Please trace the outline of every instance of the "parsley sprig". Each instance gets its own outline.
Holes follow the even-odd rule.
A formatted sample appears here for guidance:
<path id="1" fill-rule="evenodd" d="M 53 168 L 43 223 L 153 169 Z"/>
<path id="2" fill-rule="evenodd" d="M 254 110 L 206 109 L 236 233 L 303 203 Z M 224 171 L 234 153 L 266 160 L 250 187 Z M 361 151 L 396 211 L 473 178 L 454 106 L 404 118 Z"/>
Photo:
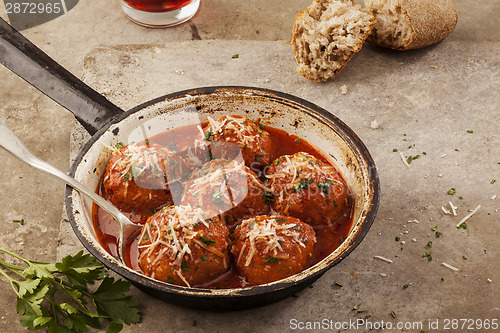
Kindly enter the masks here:
<path id="1" fill-rule="evenodd" d="M 123 280 L 116 280 L 108 275 L 103 265 L 98 262 L 89 254 L 84 255 L 82 250 L 73 256 L 67 256 L 57 263 L 46 263 L 29 260 L 0 247 L 0 251 L 15 258 L 21 262 L 22 266 L 9 263 L 0 259 L 0 274 L 9 282 L 17 296 L 16 310 L 22 316 L 20 320 L 21 324 L 30 330 L 37 330 L 48 327 L 48 333 L 83 332 L 88 332 L 88 327 L 103 329 L 107 323 L 107 332 L 113 333 L 122 331 L 123 324 L 129 325 L 140 321 L 140 316 L 137 308 L 138 302 L 126 294 L 130 289 L 130 283 Z M 92 285 L 99 281 L 102 283 L 96 288 L 89 289 L 88 284 Z"/>

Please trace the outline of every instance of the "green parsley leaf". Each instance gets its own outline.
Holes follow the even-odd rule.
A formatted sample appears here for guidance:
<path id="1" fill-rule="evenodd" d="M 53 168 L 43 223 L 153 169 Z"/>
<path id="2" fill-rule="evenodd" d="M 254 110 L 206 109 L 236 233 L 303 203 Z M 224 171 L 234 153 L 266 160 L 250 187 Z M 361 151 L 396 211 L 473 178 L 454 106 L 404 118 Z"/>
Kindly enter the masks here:
<path id="1" fill-rule="evenodd" d="M 425 253 L 421 256 L 424 258 L 427 258 L 429 262 L 430 261 L 432 260 L 431 252 L 430 251 Z"/>
<path id="2" fill-rule="evenodd" d="M 264 261 L 264 263 L 274 263 L 279 261 L 283 259 L 281 259 L 273 257 L 267 257 Z"/>
<path id="3" fill-rule="evenodd" d="M 274 197 L 273 193 L 267 191 L 266 190 L 262 196 L 262 198 L 264 202 L 268 202 L 271 203 L 275 201 L 274 198 Z"/>
<path id="4" fill-rule="evenodd" d="M 311 183 L 313 183 L 314 180 L 312 179 L 301 179 L 299 182 L 295 183 L 293 187 L 295 192 L 298 192 L 307 188 L 308 188 Z"/>
<path id="5" fill-rule="evenodd" d="M 473 130 L 467 130 L 466 132 L 470 134 L 473 134 Z"/>
<path id="6" fill-rule="evenodd" d="M 248 229 L 250 229 L 250 230 L 254 228 L 254 227 L 257 222 L 257 220 L 256 220 L 252 221 L 253 222 L 249 225 Z"/>
<path id="7" fill-rule="evenodd" d="M 413 160 L 414 160 L 418 159 L 420 156 L 421 155 L 410 156 L 412 155 L 408 156 L 406 160 L 409 165 Z"/>
<path id="8" fill-rule="evenodd" d="M 496 179 L 492 179 L 490 183 L 490 184 L 494 184 L 496 181 Z"/>
<path id="9" fill-rule="evenodd" d="M 216 243 L 216 241 L 206 238 L 202 236 L 200 236 L 199 239 L 201 241 L 204 243 L 205 247 L 207 247 L 212 244 Z"/>
<path id="10" fill-rule="evenodd" d="M 329 195 L 329 189 L 333 183 L 333 180 L 326 180 L 326 182 L 321 182 L 317 183 L 318 187 L 325 195 Z"/>
<path id="11" fill-rule="evenodd" d="M 24 219 L 17 220 L 16 218 L 16 220 L 12 220 L 13 223 L 19 223 L 20 225 L 24 225 L 25 222 Z"/>
<path id="12" fill-rule="evenodd" d="M 466 222 L 461 223 L 458 227 L 458 229 L 462 228 L 463 229 L 467 229 L 467 225 Z"/>
<path id="13" fill-rule="evenodd" d="M 454 188 L 450 188 L 452 189 L 448 190 L 447 194 L 452 195 L 454 195 L 456 193 L 456 189 Z"/>
<path id="14" fill-rule="evenodd" d="M 88 254 L 83 255 L 83 250 L 73 256 L 67 256 L 60 262 L 54 264 L 28 260 L 0 247 L 0 251 L 11 256 L 22 262 L 23 266 L 12 265 L 0 259 L 0 274 L 9 281 L 17 296 L 16 310 L 21 316 L 20 323 L 30 330 L 37 330 L 47 328 L 49 332 L 87 332 L 89 327 L 97 329 L 105 328 L 107 322 L 107 332 L 119 332 L 123 327 L 123 323 L 128 325 L 141 321 L 137 308 L 138 302 L 126 294 L 130 289 L 129 282 L 108 277 L 104 266 Z M 88 285 L 101 282 L 94 292 L 89 290 Z M 15 273 L 16 280 L 4 271 Z"/>
<path id="15" fill-rule="evenodd" d="M 235 54 L 231 57 L 234 59 L 239 58 L 239 54 Z"/>
<path id="16" fill-rule="evenodd" d="M 212 195 L 212 202 L 218 205 L 224 204 L 223 196 L 222 192 L 219 191 L 221 190 L 216 190 Z"/>
<path id="17" fill-rule="evenodd" d="M 181 265 L 181 269 L 184 271 L 189 271 L 190 269 L 186 261 L 183 261 Z"/>
<path id="18" fill-rule="evenodd" d="M 204 141 L 208 141 L 213 135 L 213 133 L 210 129 L 209 131 L 205 132 L 204 137 Z"/>
<path id="19" fill-rule="evenodd" d="M 123 142 L 118 142 L 115 146 L 116 149 L 120 149 L 124 147 L 125 146 Z"/>

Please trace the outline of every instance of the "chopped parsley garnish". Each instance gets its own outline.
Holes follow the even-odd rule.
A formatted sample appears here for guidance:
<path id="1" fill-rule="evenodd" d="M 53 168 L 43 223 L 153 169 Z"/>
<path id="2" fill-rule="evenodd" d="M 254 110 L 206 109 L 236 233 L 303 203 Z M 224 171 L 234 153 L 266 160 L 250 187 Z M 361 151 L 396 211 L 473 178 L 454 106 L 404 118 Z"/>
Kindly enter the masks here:
<path id="1" fill-rule="evenodd" d="M 213 240 L 206 238 L 202 236 L 200 236 L 199 239 L 201 241 L 205 244 L 205 247 L 207 247 L 212 244 L 213 244 L 217 243 Z"/>
<path id="2" fill-rule="evenodd" d="M 468 260 L 468 258 L 465 254 L 463 257 L 464 260 Z"/>
<path id="3" fill-rule="evenodd" d="M 257 220 L 256 220 L 252 221 L 253 222 L 249 225 L 248 229 L 251 229 L 249 230 L 253 229 L 253 228 L 257 222 Z"/>
<path id="4" fill-rule="evenodd" d="M 208 141 L 213 135 L 213 133 L 210 129 L 209 131 L 205 132 L 204 139 L 204 141 Z"/>
<path id="5" fill-rule="evenodd" d="M 430 251 L 425 253 L 421 256 L 424 258 L 427 258 L 430 262 L 432 259 L 431 253 Z"/>
<path id="6" fill-rule="evenodd" d="M 141 175 L 145 168 L 144 166 L 138 163 L 134 163 L 130 168 L 131 178 L 135 178 Z"/>
<path id="7" fill-rule="evenodd" d="M 273 257 L 267 257 L 264 261 L 264 263 L 274 263 L 279 261 L 283 259 L 281 259 Z"/>
<path id="8" fill-rule="evenodd" d="M 216 190 L 212 195 L 212 202 L 218 205 L 220 205 L 224 203 L 222 191 L 221 193 L 220 190 Z"/>
<path id="9" fill-rule="evenodd" d="M 187 262 L 185 261 L 183 261 L 181 265 L 181 269 L 184 271 L 189 271 L 190 269 L 188 266 Z"/>
<path id="10" fill-rule="evenodd" d="M 118 142 L 115 146 L 116 149 L 120 149 L 124 147 L 125 146 L 122 142 Z"/>
<path id="11" fill-rule="evenodd" d="M 274 197 L 273 193 L 267 191 L 266 190 L 262 196 L 263 201 L 266 202 L 271 202 L 271 203 L 275 201 L 274 198 Z"/>
<path id="12" fill-rule="evenodd" d="M 406 284 L 402 287 L 405 289 L 409 287 L 409 284 Z"/>
<path id="13" fill-rule="evenodd" d="M 396 242 L 399 242 L 400 241 L 400 237 L 398 236 L 396 236 L 395 239 Z"/>
<path id="14" fill-rule="evenodd" d="M 442 232 L 436 231 L 435 236 L 437 237 L 435 238 L 440 238 L 442 236 Z"/>
<path id="15" fill-rule="evenodd" d="M 336 199 L 333 200 L 333 202 L 336 209 L 338 207 L 338 203 Z"/>
<path id="16" fill-rule="evenodd" d="M 466 132 L 470 134 L 473 134 L 473 130 L 467 130 Z"/>
<path id="17" fill-rule="evenodd" d="M 174 282 L 174 280 L 172 276 L 167 276 L 167 282 L 171 284 L 175 283 Z"/>
<path id="18" fill-rule="evenodd" d="M 301 139 L 300 138 L 296 138 L 294 141 L 298 143 L 301 143 Z"/>
<path id="19" fill-rule="evenodd" d="M 436 231 L 437 227 L 437 224 L 435 227 L 431 228 L 432 231 Z"/>
<path id="20" fill-rule="evenodd" d="M 414 160 L 418 159 L 420 156 L 421 155 L 410 156 L 412 155 L 408 156 L 406 160 L 409 165 L 413 160 Z"/>
<path id="21" fill-rule="evenodd" d="M 429 241 L 427 244 L 428 247 L 432 247 L 432 241 Z"/>
<path id="22" fill-rule="evenodd" d="M 467 225 L 466 222 L 461 223 L 458 227 L 458 229 L 462 228 L 463 229 L 467 229 Z"/>
<path id="23" fill-rule="evenodd" d="M 452 195 L 454 195 L 456 193 L 456 189 L 454 188 L 450 188 L 452 189 L 448 190 L 447 194 Z"/>
<path id="24" fill-rule="evenodd" d="M 277 217 L 276 216 L 275 221 L 281 223 L 287 222 L 289 221 L 285 218 L 281 217 Z"/>
<path id="25" fill-rule="evenodd" d="M 308 188 L 311 183 L 313 183 L 314 180 L 312 179 L 301 179 L 299 182 L 295 183 L 293 187 L 295 192 L 299 192 L 300 191 Z"/>
<path id="26" fill-rule="evenodd" d="M 496 181 L 496 179 L 492 179 L 490 183 L 490 184 L 494 184 Z"/>
<path id="27" fill-rule="evenodd" d="M 24 219 L 17 220 L 16 218 L 16 220 L 12 220 L 13 223 L 18 223 L 22 225 L 24 225 L 24 221 L 25 223 Z"/>
<path id="28" fill-rule="evenodd" d="M 239 54 L 234 54 L 233 56 L 232 54 L 232 59 L 234 59 L 239 58 Z"/>
<path id="29" fill-rule="evenodd" d="M 168 144 L 167 147 L 171 150 L 175 152 L 176 152 L 178 148 L 176 143 L 174 142 L 172 142 Z"/>
<path id="30" fill-rule="evenodd" d="M 321 182 L 317 183 L 317 184 L 319 188 L 324 194 L 329 195 L 329 189 L 332 184 L 333 184 L 333 180 L 326 180 L 326 182 Z"/>
<path id="31" fill-rule="evenodd" d="M 123 176 L 124 181 L 128 181 L 130 177 L 130 176 L 128 173 Z"/>
<path id="32" fill-rule="evenodd" d="M 204 254 L 203 254 L 201 258 L 202 261 L 204 262 L 208 260 L 208 255 Z"/>
<path id="33" fill-rule="evenodd" d="M 260 129 L 255 129 L 255 131 L 256 131 L 261 135 L 263 135 L 263 131 Z"/>
<path id="34" fill-rule="evenodd" d="M 394 147 L 393 152 L 398 152 L 398 150 L 399 149 L 395 148 Z"/>

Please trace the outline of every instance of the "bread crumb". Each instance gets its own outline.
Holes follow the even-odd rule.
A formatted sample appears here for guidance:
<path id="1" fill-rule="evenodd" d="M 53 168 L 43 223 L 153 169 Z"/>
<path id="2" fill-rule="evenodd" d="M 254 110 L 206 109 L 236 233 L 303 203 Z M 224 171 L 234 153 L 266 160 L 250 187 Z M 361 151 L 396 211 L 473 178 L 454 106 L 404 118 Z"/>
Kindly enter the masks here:
<path id="1" fill-rule="evenodd" d="M 377 129 L 379 128 L 379 124 L 378 124 L 377 120 L 373 120 L 371 123 L 370 127 L 373 129 Z"/>

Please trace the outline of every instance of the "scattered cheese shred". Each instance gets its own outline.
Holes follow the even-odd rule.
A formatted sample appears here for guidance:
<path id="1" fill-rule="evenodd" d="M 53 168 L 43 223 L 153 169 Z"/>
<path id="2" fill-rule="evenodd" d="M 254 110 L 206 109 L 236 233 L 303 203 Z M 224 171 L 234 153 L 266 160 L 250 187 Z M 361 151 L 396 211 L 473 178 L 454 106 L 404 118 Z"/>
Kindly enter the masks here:
<path id="1" fill-rule="evenodd" d="M 475 209 L 466 216 L 457 224 L 457 228 L 461 226 L 460 225 L 466 221 L 476 213 L 481 207 L 481 205 L 478 205 Z"/>
<path id="2" fill-rule="evenodd" d="M 452 212 L 454 216 L 457 216 L 457 211 L 456 213 L 457 206 L 454 206 L 452 202 L 450 202 L 452 201 L 448 202 L 451 208 Z"/>
<path id="3" fill-rule="evenodd" d="M 402 152 L 398 153 L 400 154 L 401 159 L 406 166 L 409 167 L 410 167 L 410 166 L 407 161 Z"/>
<path id="4" fill-rule="evenodd" d="M 393 263 L 393 261 L 382 256 L 377 256 L 379 255 L 375 256 L 373 257 L 375 258 L 389 263 Z"/>
<path id="5" fill-rule="evenodd" d="M 459 269 L 451 265 L 444 262 L 443 261 L 442 265 L 454 271 L 459 271 Z"/>
<path id="6" fill-rule="evenodd" d="M 441 206 L 441 209 L 445 215 L 450 215 L 453 213 L 447 209 L 443 206 Z"/>
<path id="7" fill-rule="evenodd" d="M 298 247 L 307 248 L 300 236 L 300 227 L 295 223 L 278 222 L 279 217 L 272 216 L 262 220 L 251 219 L 241 222 L 248 224 L 248 231 L 245 236 L 249 241 L 250 248 L 245 261 L 245 266 L 249 266 L 257 250 L 257 245 L 261 245 L 259 253 L 268 254 L 276 258 L 282 258 L 283 252 L 282 244 L 287 241 L 295 243 Z M 238 261 L 241 259 L 241 255 L 244 251 L 246 243 L 244 244 L 240 253 Z"/>

